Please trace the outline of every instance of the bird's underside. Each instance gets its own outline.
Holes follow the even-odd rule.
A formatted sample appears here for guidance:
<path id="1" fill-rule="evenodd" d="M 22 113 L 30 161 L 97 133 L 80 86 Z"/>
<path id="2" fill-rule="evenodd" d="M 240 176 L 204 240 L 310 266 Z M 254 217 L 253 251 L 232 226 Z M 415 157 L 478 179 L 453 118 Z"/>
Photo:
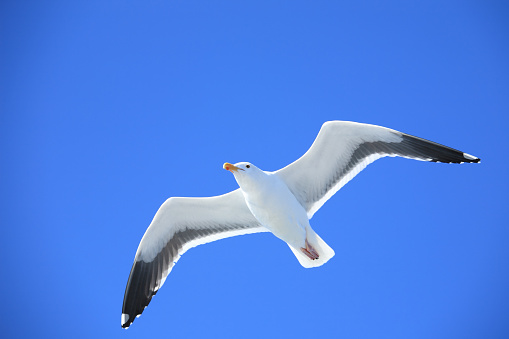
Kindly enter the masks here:
<path id="1" fill-rule="evenodd" d="M 198 245 L 232 236 L 270 231 L 265 224 L 255 217 L 246 203 L 245 196 L 247 191 L 256 190 L 256 185 L 251 185 L 258 170 L 254 165 L 247 163 L 239 163 L 225 168 L 232 172 L 240 186 L 237 190 L 220 196 L 201 198 L 169 198 L 159 209 L 140 242 L 126 287 L 122 311 L 121 326 L 127 328 L 140 315 L 162 285 L 176 262 L 185 251 Z M 373 161 L 386 156 L 397 156 L 426 161 L 449 163 L 477 163 L 481 159 L 449 147 L 383 127 L 352 122 L 332 121 L 324 124 L 310 149 L 300 158 L 291 164 L 275 172 L 262 172 L 268 175 L 276 176 L 286 187 L 310 219 L 317 210 L 343 186 Z M 317 244 L 325 243 L 316 235 L 320 242 L 308 242 L 308 237 L 297 250 L 289 243 L 290 247 L 303 266 L 308 267 L 318 266 L 323 259 Z"/>

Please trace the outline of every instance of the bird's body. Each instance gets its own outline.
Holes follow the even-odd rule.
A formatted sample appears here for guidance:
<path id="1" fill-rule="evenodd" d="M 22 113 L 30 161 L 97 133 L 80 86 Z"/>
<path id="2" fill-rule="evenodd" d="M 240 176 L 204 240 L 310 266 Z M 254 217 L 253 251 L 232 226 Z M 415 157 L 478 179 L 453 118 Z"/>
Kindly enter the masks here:
<path id="1" fill-rule="evenodd" d="M 247 206 L 251 212 L 259 222 L 276 236 L 282 240 L 295 247 L 303 247 L 305 242 L 306 234 L 306 228 L 309 224 L 306 212 L 296 199 L 282 180 L 275 174 L 260 171 L 253 186 L 257 188 L 252 190 L 246 187 L 238 181 L 243 193 Z M 250 169 L 255 170 L 252 164 Z"/>
<path id="2" fill-rule="evenodd" d="M 139 316 L 162 285 L 176 262 L 185 251 L 198 245 L 237 235 L 261 232 L 271 232 L 277 237 L 287 243 L 303 267 L 316 267 L 322 265 L 334 256 L 334 252 L 311 228 L 309 221 L 317 210 L 342 187 L 373 161 L 386 156 L 392 157 L 396 156 L 425 161 L 450 163 L 479 162 L 479 158 L 439 144 L 380 126 L 342 121 L 331 121 L 324 124 L 310 149 L 298 160 L 275 172 L 266 172 L 247 162 L 234 164 L 225 163 L 223 167 L 233 173 L 240 189 L 220 196 L 201 198 L 169 198 L 158 210 L 139 245 L 127 284 L 123 302 L 121 324 L 126 329 Z"/>
<path id="3" fill-rule="evenodd" d="M 320 266 L 330 259 L 334 254 L 333 250 L 322 241 L 310 226 L 307 212 L 277 173 L 262 171 L 252 164 L 248 163 L 240 163 L 236 165 L 227 164 L 223 167 L 235 168 L 239 169 L 233 172 L 241 189 L 248 208 L 257 220 L 274 235 L 288 244 L 302 265 L 307 268 Z M 307 245 L 317 251 L 318 258 L 312 259 L 306 256 L 302 249 L 306 249 Z M 248 176 L 242 172 L 249 172 Z"/>

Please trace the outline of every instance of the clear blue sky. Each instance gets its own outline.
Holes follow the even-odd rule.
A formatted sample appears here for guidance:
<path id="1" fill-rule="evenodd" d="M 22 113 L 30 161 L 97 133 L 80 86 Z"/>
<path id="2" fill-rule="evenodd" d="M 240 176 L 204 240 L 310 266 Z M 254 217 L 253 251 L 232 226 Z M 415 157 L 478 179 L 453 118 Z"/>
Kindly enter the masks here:
<path id="1" fill-rule="evenodd" d="M 36 2 L 4 1 L 0 4 L 0 111 L 2 272 L 0 282 L 2 301 L 0 331 L 3 337 L 92 338 L 186 337 L 299 338 L 507 338 L 509 334 L 509 182 L 508 178 L 509 48 L 509 9 L 503 1 L 363 1 L 346 3 L 338 1 L 153 1 L 66 1 Z M 138 243 L 161 203 L 170 196 L 214 196 L 237 188 L 235 180 L 222 167 L 223 162 L 251 161 L 266 170 L 276 170 L 296 159 L 308 149 L 324 121 L 349 120 L 382 125 L 451 146 L 482 158 L 479 165 L 445 165 L 398 159 L 382 159 L 367 168 L 328 202 L 310 222 L 337 255 L 322 268 L 304 270 L 284 243 L 269 234 L 236 237 L 192 249 L 184 255 L 142 316 L 126 331 L 119 326 L 125 286 Z"/>

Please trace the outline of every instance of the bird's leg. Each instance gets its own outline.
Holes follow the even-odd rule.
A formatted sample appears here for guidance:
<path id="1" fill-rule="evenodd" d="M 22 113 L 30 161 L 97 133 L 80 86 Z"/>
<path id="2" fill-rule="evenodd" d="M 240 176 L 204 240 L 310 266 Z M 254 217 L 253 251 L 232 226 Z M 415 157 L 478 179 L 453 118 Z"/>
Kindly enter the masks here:
<path id="1" fill-rule="evenodd" d="M 315 260 L 319 258 L 319 255 L 313 247 L 308 243 L 307 239 L 306 238 L 305 245 L 306 246 L 305 248 L 301 248 L 301 251 L 312 260 Z"/>

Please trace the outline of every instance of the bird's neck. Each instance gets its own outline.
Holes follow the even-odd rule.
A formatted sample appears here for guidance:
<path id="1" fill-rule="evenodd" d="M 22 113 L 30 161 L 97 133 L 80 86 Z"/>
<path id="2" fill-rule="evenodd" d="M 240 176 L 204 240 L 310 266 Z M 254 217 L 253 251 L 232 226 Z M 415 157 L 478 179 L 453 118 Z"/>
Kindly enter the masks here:
<path id="1" fill-rule="evenodd" d="M 246 177 L 241 180 L 237 180 L 239 185 L 244 192 L 246 194 L 250 195 L 254 195 L 261 191 L 265 190 L 266 187 L 270 187 L 271 183 L 271 176 L 264 172 L 262 172 L 255 175 L 256 176 Z"/>

